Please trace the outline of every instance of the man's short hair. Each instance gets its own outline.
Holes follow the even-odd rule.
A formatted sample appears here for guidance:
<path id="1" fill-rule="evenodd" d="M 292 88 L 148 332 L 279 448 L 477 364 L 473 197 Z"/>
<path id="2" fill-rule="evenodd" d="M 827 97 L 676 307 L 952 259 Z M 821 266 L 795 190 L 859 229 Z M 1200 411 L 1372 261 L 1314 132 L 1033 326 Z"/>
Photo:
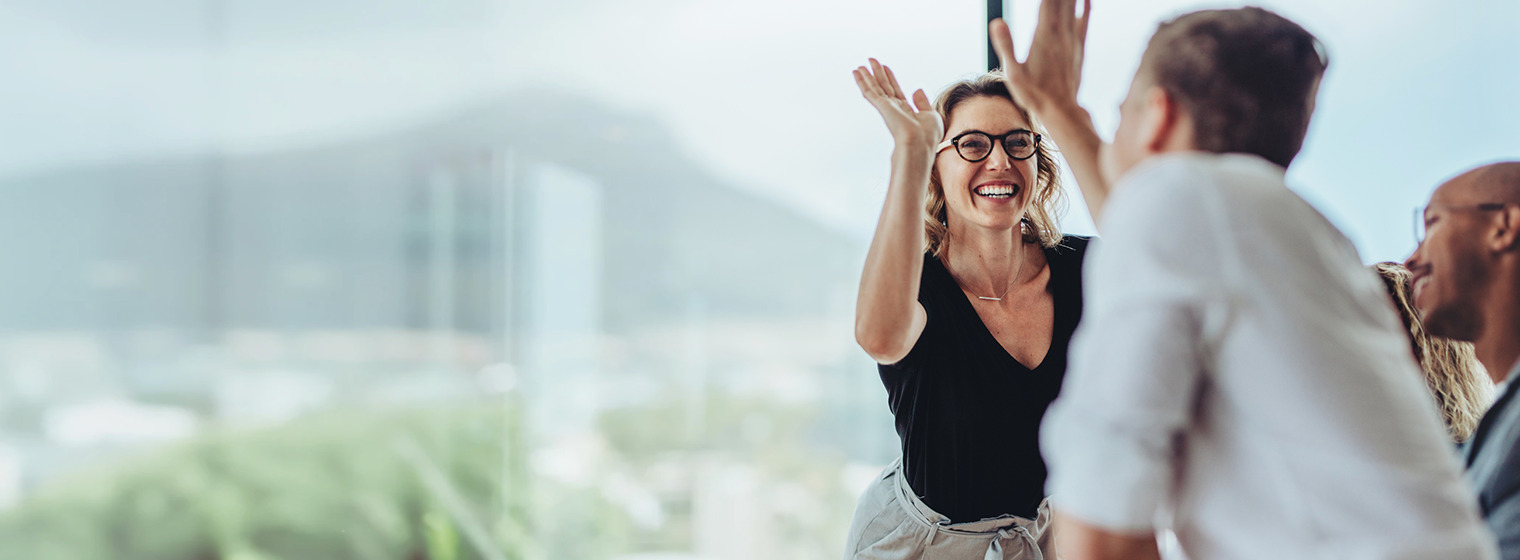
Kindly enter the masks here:
<path id="1" fill-rule="evenodd" d="M 1140 68 L 1193 118 L 1196 148 L 1209 152 L 1255 154 L 1286 168 L 1301 148 L 1313 107 L 1312 97 L 1329 61 L 1320 42 L 1301 26 L 1268 10 L 1252 7 L 1236 9 L 1196 11 L 1162 23 L 1150 40 Z"/>

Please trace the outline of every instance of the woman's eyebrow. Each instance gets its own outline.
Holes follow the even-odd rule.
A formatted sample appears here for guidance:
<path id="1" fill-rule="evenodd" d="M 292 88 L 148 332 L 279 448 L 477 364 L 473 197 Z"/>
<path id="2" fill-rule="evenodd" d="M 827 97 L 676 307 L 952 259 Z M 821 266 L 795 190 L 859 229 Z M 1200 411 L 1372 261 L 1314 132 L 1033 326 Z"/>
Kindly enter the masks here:
<path id="1" fill-rule="evenodd" d="M 990 136 L 998 136 L 979 129 L 971 128 L 970 129 L 962 130 L 949 135 L 949 137 L 953 137 L 969 133 L 979 133 Z M 1011 129 L 1001 135 L 1010 134 L 1016 132 L 1033 132 L 1032 130 L 1020 127 Z"/>

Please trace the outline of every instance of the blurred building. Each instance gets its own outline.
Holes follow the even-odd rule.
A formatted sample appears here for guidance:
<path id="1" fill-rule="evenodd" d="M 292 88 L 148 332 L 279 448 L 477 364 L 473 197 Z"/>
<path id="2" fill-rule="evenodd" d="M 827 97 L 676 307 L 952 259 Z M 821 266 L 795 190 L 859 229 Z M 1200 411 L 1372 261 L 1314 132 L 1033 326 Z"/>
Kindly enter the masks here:
<path id="1" fill-rule="evenodd" d="M 600 387 L 618 385 L 636 371 L 647 385 L 665 378 L 700 391 L 712 348 L 723 325 L 819 320 L 838 311 L 840 294 L 849 294 L 862 249 L 857 242 L 776 204 L 731 187 L 680 155 L 655 123 L 611 112 L 569 94 L 533 91 L 395 133 L 312 148 L 253 154 L 213 154 L 73 166 L 0 179 L 0 247 L 27 271 L 0 276 L 0 334 L 0 342 L 17 351 L 0 353 L 0 399 L 21 405 L 115 396 L 172 404 L 224 419 L 278 420 L 336 399 L 458 396 L 473 390 L 471 374 L 495 362 L 511 364 L 557 426 L 587 422 L 604 400 Z M 657 348 L 641 348 L 638 341 L 676 333 Z M 442 383 L 417 381 L 422 374 L 447 375 Z"/>

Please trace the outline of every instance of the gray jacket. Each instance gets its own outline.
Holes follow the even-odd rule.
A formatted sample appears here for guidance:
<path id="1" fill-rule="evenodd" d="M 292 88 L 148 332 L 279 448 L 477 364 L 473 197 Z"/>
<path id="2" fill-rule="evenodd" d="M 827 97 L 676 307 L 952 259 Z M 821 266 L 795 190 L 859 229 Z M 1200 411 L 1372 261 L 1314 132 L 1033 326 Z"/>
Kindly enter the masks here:
<path id="1" fill-rule="evenodd" d="M 1520 363 L 1511 371 L 1508 385 L 1481 421 L 1476 431 L 1463 450 L 1468 480 L 1477 492 L 1481 512 L 1488 526 L 1497 538 L 1503 560 L 1520 560 L 1520 399 L 1515 395 L 1520 387 Z"/>

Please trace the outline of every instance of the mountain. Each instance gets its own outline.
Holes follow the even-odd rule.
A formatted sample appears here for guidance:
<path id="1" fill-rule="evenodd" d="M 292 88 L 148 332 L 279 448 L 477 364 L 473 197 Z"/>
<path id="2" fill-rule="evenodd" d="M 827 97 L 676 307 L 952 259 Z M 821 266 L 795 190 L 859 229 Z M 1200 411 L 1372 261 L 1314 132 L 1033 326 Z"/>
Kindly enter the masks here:
<path id="1" fill-rule="evenodd" d="M 680 321 L 696 306 L 707 319 L 817 316 L 844 290 L 852 290 L 863 249 L 859 243 L 780 204 L 740 191 L 682 154 L 657 121 L 604 108 L 591 100 L 551 89 L 512 93 L 441 118 L 384 134 L 316 146 L 252 154 L 215 153 L 75 166 L 0 179 L 0 254 L 9 256 L 10 274 L 0 275 L 0 330 L 105 330 L 157 327 L 210 333 L 235 329 L 449 328 L 486 332 L 499 320 L 501 304 L 529 305 L 533 262 L 554 262 L 559 218 L 593 226 L 597 239 L 574 257 L 597 261 L 578 268 L 593 272 L 600 327 L 609 333 Z M 590 186 L 592 204 L 578 210 L 545 181 L 545 169 Z"/>

